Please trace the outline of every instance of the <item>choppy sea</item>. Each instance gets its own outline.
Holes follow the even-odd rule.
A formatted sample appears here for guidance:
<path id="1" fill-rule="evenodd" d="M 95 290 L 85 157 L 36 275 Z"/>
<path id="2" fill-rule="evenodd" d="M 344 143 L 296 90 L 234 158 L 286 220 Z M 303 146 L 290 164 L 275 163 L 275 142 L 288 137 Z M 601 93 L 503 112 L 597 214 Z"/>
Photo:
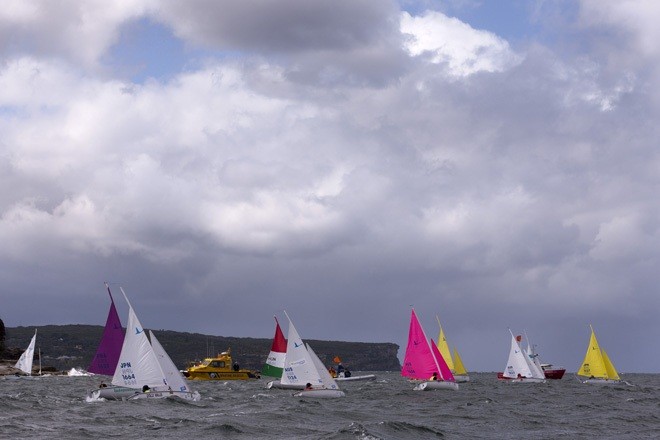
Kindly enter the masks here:
<path id="1" fill-rule="evenodd" d="M 582 384 L 568 373 L 562 380 L 539 384 L 513 384 L 497 381 L 495 373 L 471 373 L 471 383 L 461 384 L 459 390 L 413 391 L 413 386 L 396 372 L 377 372 L 377 381 L 342 383 L 341 388 L 347 393 L 345 398 L 308 400 L 293 397 L 293 391 L 264 389 L 267 380 L 216 382 L 191 382 L 193 388 L 201 393 L 202 401 L 193 403 L 174 400 L 97 401 L 89 403 L 85 397 L 88 391 L 97 387 L 103 376 L 83 377 L 54 376 L 0 381 L 0 439 L 99 439 L 103 438 L 214 439 L 421 439 L 429 438 L 472 439 L 660 439 L 660 374 L 630 374 L 622 376 L 631 385 L 599 386 Z"/>

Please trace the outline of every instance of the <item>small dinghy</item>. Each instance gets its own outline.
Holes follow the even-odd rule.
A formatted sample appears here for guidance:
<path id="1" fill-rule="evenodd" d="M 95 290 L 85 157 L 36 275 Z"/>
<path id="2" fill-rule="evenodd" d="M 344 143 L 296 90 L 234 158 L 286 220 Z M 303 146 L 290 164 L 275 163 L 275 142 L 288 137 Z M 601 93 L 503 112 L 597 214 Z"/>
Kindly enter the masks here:
<path id="1" fill-rule="evenodd" d="M 454 377 L 443 357 L 440 353 L 434 341 L 427 338 L 413 308 L 411 314 L 407 348 L 404 359 L 404 363 L 401 371 L 401 375 L 420 382 L 412 390 L 419 391 L 425 391 L 445 389 L 454 390 L 458 390 L 459 386 L 455 381 Z"/>
<path id="2" fill-rule="evenodd" d="M 590 325 L 591 330 L 591 334 L 588 348 L 582 364 L 576 374 L 586 379 L 580 381 L 588 384 L 603 385 L 614 385 L 622 383 L 616 369 L 604 349 L 600 348 L 593 329 Z"/>
<path id="3" fill-rule="evenodd" d="M 118 363 L 115 370 L 111 386 L 102 385 L 99 389 L 92 391 L 88 397 L 89 402 L 101 399 L 116 400 L 157 399 L 175 397 L 186 400 L 197 401 L 201 399 L 199 393 L 191 390 L 182 374 L 176 367 L 153 333 L 149 331 L 151 342 L 147 337 L 144 329 L 138 319 L 124 291 L 120 288 L 129 307 L 127 329 Z"/>
<path id="4" fill-rule="evenodd" d="M 282 376 L 279 381 L 273 381 L 268 384 L 268 388 L 294 389 L 303 390 L 293 395 L 297 397 L 324 398 L 333 398 L 346 396 L 344 392 L 340 390 L 337 384 L 311 347 L 303 342 L 291 320 L 285 311 L 289 324 L 287 339 L 287 346 Z"/>
<path id="5" fill-rule="evenodd" d="M 521 336 L 514 336 L 509 328 L 511 336 L 511 343 L 509 356 L 506 367 L 503 373 L 498 373 L 498 379 L 511 383 L 546 383 L 545 376 L 541 368 L 535 364 L 531 358 L 527 354 L 520 346 Z"/>

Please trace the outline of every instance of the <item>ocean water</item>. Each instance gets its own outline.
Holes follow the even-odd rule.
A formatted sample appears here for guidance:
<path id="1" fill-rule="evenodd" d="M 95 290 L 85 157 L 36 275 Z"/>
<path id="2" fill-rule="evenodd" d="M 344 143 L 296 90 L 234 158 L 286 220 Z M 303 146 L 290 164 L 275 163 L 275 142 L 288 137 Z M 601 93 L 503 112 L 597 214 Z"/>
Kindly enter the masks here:
<path id="1" fill-rule="evenodd" d="M 190 382 L 202 395 L 202 401 L 192 403 L 175 400 L 99 401 L 87 403 L 85 396 L 89 390 L 97 387 L 103 377 L 45 377 L 30 379 L 0 380 L 0 439 L 99 439 L 103 438 L 144 439 L 417 439 L 436 438 L 463 439 L 660 439 L 660 374 L 630 374 L 621 376 L 632 385 L 607 386 L 583 385 L 568 373 L 562 380 L 539 384 L 513 384 L 497 381 L 495 373 L 471 373 L 472 382 L 460 385 L 460 390 L 412 391 L 412 385 L 395 372 L 377 372 L 377 381 L 340 383 L 347 396 L 340 399 L 306 400 L 292 396 L 293 391 L 264 389 L 267 380 L 218 382 Z"/>

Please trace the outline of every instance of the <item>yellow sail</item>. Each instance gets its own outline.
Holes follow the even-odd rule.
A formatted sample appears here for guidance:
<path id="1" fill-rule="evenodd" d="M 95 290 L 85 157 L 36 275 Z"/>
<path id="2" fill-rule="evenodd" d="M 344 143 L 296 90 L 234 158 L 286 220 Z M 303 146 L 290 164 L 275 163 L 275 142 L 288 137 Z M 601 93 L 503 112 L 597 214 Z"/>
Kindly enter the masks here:
<path id="1" fill-rule="evenodd" d="M 440 329 L 438 338 L 437 347 L 450 370 L 453 374 L 455 372 L 454 367 L 454 363 L 452 359 L 450 350 L 443 330 L 438 317 L 436 315 Z"/>
<path id="2" fill-rule="evenodd" d="M 606 370 L 607 371 L 608 379 L 613 380 L 619 380 L 620 378 L 614 366 L 610 360 L 605 350 L 602 350 L 603 359 Z"/>
<path id="3" fill-rule="evenodd" d="M 581 366 L 577 373 L 579 375 L 588 377 L 601 378 L 605 379 L 609 377 L 604 359 L 593 329 L 591 327 L 591 335 L 589 345 L 585 357 Z"/>
<path id="4" fill-rule="evenodd" d="M 457 375 L 467 375 L 467 372 L 465 368 L 461 358 L 457 350 L 455 348 L 454 351 L 454 365 L 455 369 L 454 373 Z"/>

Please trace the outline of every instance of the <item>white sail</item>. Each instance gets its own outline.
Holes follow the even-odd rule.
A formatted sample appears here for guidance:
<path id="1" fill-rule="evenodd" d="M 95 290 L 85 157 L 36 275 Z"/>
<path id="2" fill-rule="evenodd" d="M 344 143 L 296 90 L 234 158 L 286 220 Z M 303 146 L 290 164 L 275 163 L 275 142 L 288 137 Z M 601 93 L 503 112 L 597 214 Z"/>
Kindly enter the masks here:
<path id="1" fill-rule="evenodd" d="M 509 356 L 506 367 L 503 373 L 504 377 L 510 378 L 525 377 L 530 378 L 534 376 L 530 368 L 530 363 L 526 354 L 524 354 L 518 342 L 511 331 L 511 346 Z"/>
<path id="2" fill-rule="evenodd" d="M 533 377 L 542 379 L 545 378 L 545 374 L 542 369 L 538 354 L 536 354 L 532 344 L 526 335 L 527 341 L 527 346 L 526 353 L 530 368 L 533 374 Z"/>
<path id="3" fill-rule="evenodd" d="M 157 358 L 141 324 L 122 289 L 122 291 L 129 306 L 129 312 L 126 333 L 119 359 L 112 382 L 113 385 L 139 389 L 146 385 L 151 388 L 158 387 L 162 387 L 167 383 Z"/>
<path id="4" fill-rule="evenodd" d="M 310 383 L 314 386 L 319 386 L 323 384 L 316 370 L 316 368 L 303 342 L 289 317 L 285 312 L 289 323 L 287 339 L 287 349 L 285 358 L 284 369 L 280 383 L 286 385 L 303 385 Z"/>
<path id="5" fill-rule="evenodd" d="M 307 349 L 315 367 L 317 373 L 322 384 L 324 388 L 333 389 L 339 389 L 339 388 L 336 382 L 332 377 L 329 372 L 313 350 L 309 344 L 307 344 Z"/>
<path id="6" fill-rule="evenodd" d="M 27 349 L 23 353 L 15 365 L 15 368 L 19 369 L 28 375 L 31 375 L 32 371 L 33 362 L 35 346 L 36 342 L 37 331 L 35 328 L 35 333 Z"/>
<path id="7" fill-rule="evenodd" d="M 149 332 L 151 343 L 153 350 L 164 374 L 167 385 L 171 390 L 185 392 L 191 392 L 187 382 L 153 333 L 151 330 Z"/>

